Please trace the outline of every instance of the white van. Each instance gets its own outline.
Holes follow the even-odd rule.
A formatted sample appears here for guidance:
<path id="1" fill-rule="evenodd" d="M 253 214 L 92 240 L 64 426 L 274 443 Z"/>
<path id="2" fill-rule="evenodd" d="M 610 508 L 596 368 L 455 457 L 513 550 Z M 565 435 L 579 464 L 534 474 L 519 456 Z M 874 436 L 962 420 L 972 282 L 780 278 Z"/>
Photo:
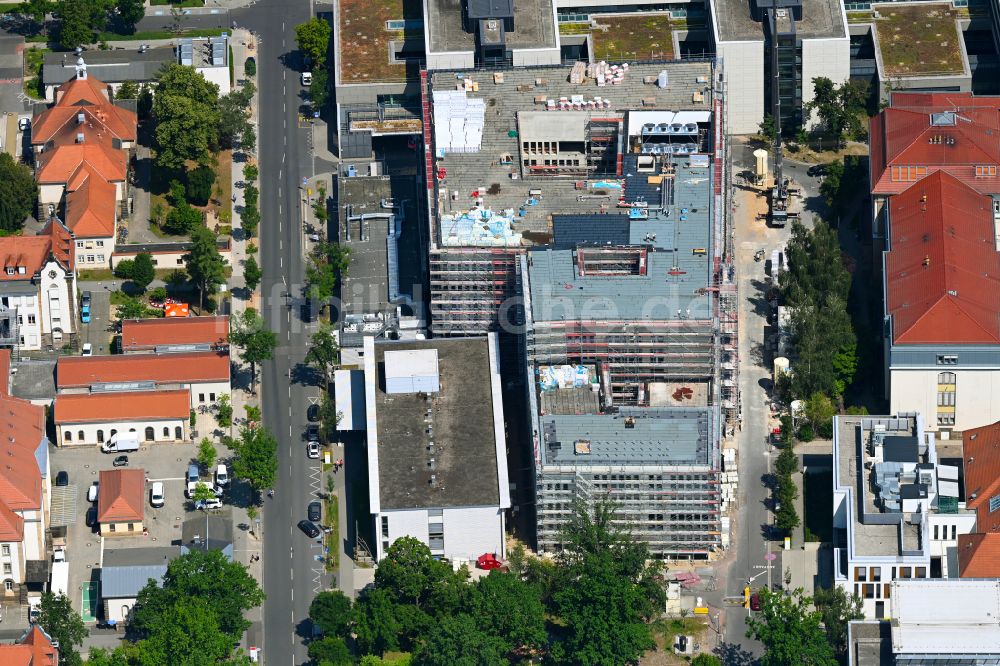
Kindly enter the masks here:
<path id="1" fill-rule="evenodd" d="M 217 467 L 215 474 L 215 481 L 217 486 L 224 487 L 228 485 L 230 481 L 226 465 L 220 463 Z"/>
<path id="2" fill-rule="evenodd" d="M 138 451 L 140 447 L 140 443 L 138 437 L 133 433 L 116 434 L 111 437 L 110 440 L 101 444 L 101 448 L 104 453 L 120 453 Z"/>
<path id="3" fill-rule="evenodd" d="M 162 482 L 154 482 L 151 487 L 150 494 L 150 505 L 153 507 L 161 507 L 165 504 L 164 491 L 164 487 Z"/>

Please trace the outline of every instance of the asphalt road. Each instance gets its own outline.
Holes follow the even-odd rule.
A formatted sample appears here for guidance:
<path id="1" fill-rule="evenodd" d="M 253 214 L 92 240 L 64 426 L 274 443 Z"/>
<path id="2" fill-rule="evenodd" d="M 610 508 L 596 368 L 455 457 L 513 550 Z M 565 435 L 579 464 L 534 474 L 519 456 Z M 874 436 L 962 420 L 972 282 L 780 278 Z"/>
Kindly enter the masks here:
<path id="1" fill-rule="evenodd" d="M 268 664 L 301 664 L 308 659 L 303 639 L 312 631 L 307 619 L 311 597 L 326 583 L 318 557 L 323 554 L 319 544 L 307 538 L 295 524 L 305 517 L 306 506 L 320 489 L 320 462 L 306 459 L 303 433 L 309 401 L 320 391 L 301 366 L 313 328 L 300 321 L 300 309 L 293 297 L 300 295 L 304 276 L 300 191 L 301 180 L 312 175 L 312 160 L 308 147 L 306 130 L 298 130 L 296 113 L 301 100 L 293 27 L 309 18 L 309 3 L 303 0 L 264 0 L 247 9 L 232 12 L 235 20 L 258 35 L 259 157 L 261 197 L 260 256 L 263 273 L 261 306 L 265 320 L 279 338 L 273 361 L 263 364 L 260 377 L 264 423 L 278 439 L 279 468 L 274 497 L 264 499 L 263 582 L 267 597 L 263 610 L 263 652 Z"/>

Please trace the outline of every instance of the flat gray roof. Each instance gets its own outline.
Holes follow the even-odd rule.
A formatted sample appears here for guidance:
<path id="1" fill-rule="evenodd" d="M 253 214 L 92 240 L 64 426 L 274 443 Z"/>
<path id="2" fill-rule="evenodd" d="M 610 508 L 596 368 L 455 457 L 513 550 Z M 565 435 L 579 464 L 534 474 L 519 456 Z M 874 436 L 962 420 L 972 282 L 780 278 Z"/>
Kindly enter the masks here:
<path id="1" fill-rule="evenodd" d="M 160 583 L 167 570 L 168 563 L 180 555 L 180 548 L 176 546 L 124 548 L 104 551 L 100 576 L 101 582 L 101 597 L 106 598 L 134 598 L 146 585 L 150 578 Z"/>
<path id="2" fill-rule="evenodd" d="M 851 654 L 850 663 L 854 666 L 882 666 L 893 663 L 890 629 L 890 622 L 874 621 L 853 621 L 849 623 L 849 642 L 848 649 Z"/>
<path id="3" fill-rule="evenodd" d="M 985 660 L 986 654 L 995 659 L 1000 655 L 1000 618 L 997 613 L 1000 606 L 1000 582 L 996 579 L 964 579 L 921 579 L 892 581 L 890 591 L 893 615 L 891 634 L 893 652 L 897 654 L 918 655 L 948 654 L 953 656 L 953 663 L 997 663 Z M 984 661 L 971 661 L 977 656 Z M 962 660 L 956 655 L 967 655 Z"/>
<path id="4" fill-rule="evenodd" d="M 604 466 L 614 464 L 656 464 L 678 466 L 705 466 L 711 464 L 712 435 L 710 409 L 691 407 L 662 409 L 644 408 L 622 408 L 618 414 L 544 415 L 539 420 L 542 434 L 541 453 L 543 465 Z M 631 416 L 633 427 L 626 427 L 626 421 Z"/>
<path id="5" fill-rule="evenodd" d="M 106 83 L 114 83 L 124 81 L 140 82 L 153 80 L 162 66 L 175 61 L 174 47 L 169 46 L 151 48 L 141 53 L 136 49 L 114 50 L 103 51 L 97 50 L 86 51 L 83 55 L 89 74 Z M 76 57 L 74 53 L 55 53 L 51 52 L 46 54 L 43 63 L 42 78 L 45 85 L 56 85 L 66 82 L 75 76 L 75 67 Z"/>
<path id="6" fill-rule="evenodd" d="M 498 461 L 494 423 L 493 384 L 488 337 L 404 342 L 377 342 L 374 353 L 378 381 L 374 391 L 378 449 L 379 499 L 382 510 L 500 505 L 500 491 L 498 485 L 497 464 L 506 465 L 506 460 Z M 385 389 L 384 355 L 386 351 L 424 350 L 437 349 L 440 391 L 435 393 L 386 394 Z M 427 450 L 431 441 L 434 445 L 433 453 Z M 432 457 L 434 461 L 433 469 L 428 465 Z M 431 485 L 432 474 L 436 485 Z"/>
<path id="7" fill-rule="evenodd" d="M 552 48 L 556 47 L 555 30 L 555 16 L 552 0 L 514 0 L 514 31 L 505 33 L 507 48 L 520 49 L 531 49 Z M 462 17 L 464 0 L 427 0 L 427 13 L 430 22 L 426 27 L 431 53 L 456 52 L 466 52 L 475 50 L 475 34 L 464 31 Z"/>
<path id="8" fill-rule="evenodd" d="M 522 245 L 545 243 L 551 238 L 551 215 L 616 212 L 616 193 L 610 191 L 605 198 L 580 197 L 591 193 L 577 190 L 574 183 L 578 178 L 520 175 L 520 140 L 516 133 L 521 113 L 539 111 L 543 108 L 534 102 L 537 95 L 552 99 L 582 95 L 587 100 L 599 96 L 612 102 L 604 117 L 621 117 L 628 110 L 694 110 L 707 111 L 712 109 L 712 63 L 678 61 L 660 64 L 643 63 L 631 64 L 622 84 L 599 87 L 593 82 L 577 85 L 569 82 L 570 67 L 536 67 L 503 69 L 503 83 L 493 83 L 493 71 L 438 71 L 429 73 L 433 89 L 454 91 L 458 75 L 469 77 L 480 84 L 479 91 L 466 93 L 469 97 L 485 99 L 485 123 L 480 151 L 472 153 L 448 153 L 435 160 L 435 167 L 445 169 L 445 180 L 441 185 L 442 198 L 437 208 L 441 215 L 460 215 L 470 210 L 476 201 L 469 195 L 480 188 L 492 188 L 495 193 L 481 193 L 485 207 L 497 212 L 509 209 L 516 211 L 529 199 L 529 190 L 539 189 L 543 193 L 517 218 L 515 231 L 524 234 Z M 655 75 L 667 69 L 669 81 L 666 88 L 644 83 L 644 78 Z M 557 117 L 567 118 L 576 114 L 569 112 L 547 111 Z M 500 164 L 504 154 L 513 157 L 513 164 Z M 441 229 L 436 228 L 436 242 L 440 245 Z M 701 93 L 703 101 L 695 102 L 695 93 Z M 511 172 L 519 175 L 518 179 L 511 180 Z M 456 191 L 457 198 L 448 195 Z"/>
<path id="9" fill-rule="evenodd" d="M 723 41 L 762 41 L 764 37 L 763 23 L 753 20 L 751 13 L 751 4 L 754 0 L 710 0 L 714 8 L 719 37 Z M 846 37 L 841 0 L 803 0 L 802 21 L 796 21 L 795 30 L 799 38 L 813 39 Z M 787 22 L 783 25 L 779 25 L 779 29 L 788 29 Z"/>
<path id="10" fill-rule="evenodd" d="M 418 229 L 419 217 L 415 192 L 415 180 L 411 177 L 394 175 L 373 177 L 363 176 L 338 178 L 336 195 L 338 208 L 337 241 L 351 251 L 350 266 L 340 285 L 343 315 L 382 312 L 395 309 L 390 280 L 390 263 L 395 267 L 395 286 L 401 294 L 412 297 L 420 293 L 414 286 L 421 284 Z M 383 217 L 373 219 L 348 221 L 348 206 L 352 217 L 376 214 Z M 399 236 L 392 242 L 395 255 L 390 262 L 388 242 L 391 231 Z M 396 208 L 382 208 L 382 200 L 392 200 Z M 393 215 L 393 220 L 385 219 L 385 215 Z"/>

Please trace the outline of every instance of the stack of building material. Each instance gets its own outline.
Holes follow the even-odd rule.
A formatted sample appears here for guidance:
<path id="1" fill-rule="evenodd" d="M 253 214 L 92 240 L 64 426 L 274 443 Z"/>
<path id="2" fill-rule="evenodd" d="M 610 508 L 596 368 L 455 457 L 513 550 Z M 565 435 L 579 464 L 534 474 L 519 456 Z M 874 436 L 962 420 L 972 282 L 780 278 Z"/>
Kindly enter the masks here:
<path id="1" fill-rule="evenodd" d="M 583 83 L 585 74 L 587 67 L 586 63 L 579 61 L 572 66 L 569 80 L 571 84 L 578 85 Z"/>
<path id="2" fill-rule="evenodd" d="M 725 512 L 728 508 L 729 503 L 737 497 L 738 487 L 738 479 L 737 454 L 736 449 L 723 449 L 722 453 L 723 455 L 722 463 L 723 470 L 720 476 L 720 491 L 722 499 L 722 511 Z"/>
<path id="3" fill-rule="evenodd" d="M 485 104 L 482 98 L 468 97 L 464 91 L 435 91 L 433 95 L 434 103 L 434 126 L 436 147 L 443 152 L 460 152 L 464 153 L 477 152 L 481 149 L 485 111 Z"/>

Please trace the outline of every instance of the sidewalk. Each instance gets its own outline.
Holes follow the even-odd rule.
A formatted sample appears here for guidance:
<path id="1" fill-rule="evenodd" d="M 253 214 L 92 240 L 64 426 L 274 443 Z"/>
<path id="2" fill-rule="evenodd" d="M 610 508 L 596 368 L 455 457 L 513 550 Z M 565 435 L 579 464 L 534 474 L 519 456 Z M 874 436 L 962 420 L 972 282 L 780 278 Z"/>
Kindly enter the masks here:
<path id="1" fill-rule="evenodd" d="M 246 162 L 234 159 L 231 175 L 233 192 L 236 198 L 233 204 L 232 229 L 232 275 L 227 286 L 231 296 L 231 316 L 241 316 L 248 306 L 243 270 L 246 257 L 246 243 L 238 210 L 244 205 L 243 190 L 235 185 L 243 180 L 242 169 Z M 234 529 L 235 559 L 244 564 L 257 581 L 263 586 L 262 564 L 259 558 L 263 547 L 260 539 L 248 530 Z M 256 39 L 246 30 L 238 29 L 233 32 L 231 40 L 236 88 L 245 77 L 244 66 L 247 57 L 256 55 Z M 233 412 L 233 423 L 230 436 L 238 436 L 239 424 L 244 422 L 246 414 L 245 405 L 260 406 L 260 393 L 264 387 L 259 387 L 257 396 L 250 395 L 246 389 L 234 386 L 231 397 Z M 246 618 L 252 623 L 246 637 L 245 648 L 262 645 L 262 608 L 250 609 Z M 233 516 L 235 524 L 246 524 L 255 527 L 248 518 L 245 508 L 234 507 Z M 257 96 L 251 102 L 251 123 L 257 132 Z M 233 367 L 239 367 L 243 365 L 237 349 L 231 349 Z M 251 561 L 251 556 L 257 556 L 256 561 Z"/>

